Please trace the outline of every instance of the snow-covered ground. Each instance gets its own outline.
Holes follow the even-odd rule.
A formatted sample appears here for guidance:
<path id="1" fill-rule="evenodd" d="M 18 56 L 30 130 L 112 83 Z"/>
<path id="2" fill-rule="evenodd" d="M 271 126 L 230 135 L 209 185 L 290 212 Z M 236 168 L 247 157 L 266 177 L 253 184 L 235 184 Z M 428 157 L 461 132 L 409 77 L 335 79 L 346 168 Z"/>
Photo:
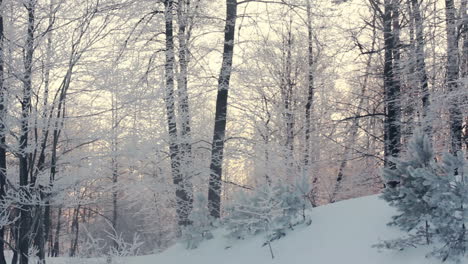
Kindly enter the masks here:
<path id="1" fill-rule="evenodd" d="M 186 250 L 183 245 L 176 245 L 159 254 L 122 259 L 119 263 L 132 264 L 266 264 L 274 263 L 293 264 L 315 263 L 320 264 L 432 264 L 441 262 L 433 258 L 425 258 L 428 248 L 411 249 L 399 252 L 393 251 L 386 251 L 380 252 L 371 246 L 381 239 L 395 238 L 400 234 L 396 229 L 385 226 L 395 211 L 376 196 L 362 197 L 316 208 L 311 213 L 313 223 L 309 226 L 303 226 L 289 232 L 286 237 L 272 243 L 272 247 L 275 258 L 272 259 L 268 246 L 262 247 L 264 239 L 260 236 L 244 240 L 231 241 L 216 233 L 215 238 L 204 242 L 196 250 Z M 81 263 L 105 263 L 105 260 L 84 260 L 57 259 L 49 261 L 50 264 Z M 467 259 L 462 263 L 468 263 Z"/>

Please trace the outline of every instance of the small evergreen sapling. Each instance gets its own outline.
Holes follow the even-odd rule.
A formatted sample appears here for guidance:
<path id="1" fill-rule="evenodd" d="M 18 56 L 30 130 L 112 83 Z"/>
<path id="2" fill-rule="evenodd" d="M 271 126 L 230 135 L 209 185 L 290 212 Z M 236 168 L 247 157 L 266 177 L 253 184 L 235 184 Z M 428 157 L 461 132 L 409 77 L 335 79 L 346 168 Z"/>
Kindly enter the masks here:
<path id="1" fill-rule="evenodd" d="M 375 247 L 382 248 L 397 249 L 401 250 L 408 247 L 416 247 L 417 245 L 434 243 L 435 247 L 429 255 L 437 257 L 444 261 L 449 259 L 453 261 L 459 262 L 466 252 L 467 244 L 466 224 L 468 217 L 466 210 L 468 195 L 468 187 L 466 183 L 465 174 L 467 170 L 467 163 L 462 154 L 454 155 L 447 153 L 443 155 L 442 161 L 438 162 L 434 159 L 433 151 L 427 138 L 422 135 L 415 135 L 411 141 L 408 150 L 408 160 L 400 159 L 395 159 L 395 169 L 384 169 L 384 176 L 387 181 L 396 181 L 400 183 L 394 188 L 388 188 L 384 190 L 382 197 L 398 210 L 399 214 L 393 217 L 389 225 L 394 225 L 407 232 L 405 237 L 380 243 Z"/>
<path id="2" fill-rule="evenodd" d="M 407 157 L 393 160 L 395 165 L 394 168 L 384 168 L 383 176 L 386 182 L 396 182 L 400 183 L 396 187 L 384 189 L 382 196 L 391 206 L 396 207 L 399 214 L 393 217 L 389 225 L 396 226 L 409 233 L 408 238 L 396 243 L 385 244 L 386 247 L 398 247 L 398 244 L 429 244 L 431 239 L 429 220 L 433 208 L 426 198 L 427 193 L 431 190 L 432 186 L 426 183 L 425 174 L 434 174 L 433 166 L 434 158 L 434 153 L 430 142 L 426 136 L 421 134 L 417 134 L 410 140 L 407 152 Z"/>
<path id="3" fill-rule="evenodd" d="M 467 163 L 461 154 L 455 156 L 447 153 L 443 157 L 442 164 L 437 168 L 438 174 L 425 174 L 426 184 L 432 186 L 431 193 L 427 195 L 428 202 L 434 207 L 431 216 L 431 221 L 435 231 L 438 242 L 441 246 L 435 248 L 430 255 L 436 256 L 444 261 L 448 259 L 455 261 L 460 261 L 460 258 L 465 255 L 467 244 L 466 223 L 468 219 L 466 208 L 468 199 L 468 188 L 465 177 Z"/>

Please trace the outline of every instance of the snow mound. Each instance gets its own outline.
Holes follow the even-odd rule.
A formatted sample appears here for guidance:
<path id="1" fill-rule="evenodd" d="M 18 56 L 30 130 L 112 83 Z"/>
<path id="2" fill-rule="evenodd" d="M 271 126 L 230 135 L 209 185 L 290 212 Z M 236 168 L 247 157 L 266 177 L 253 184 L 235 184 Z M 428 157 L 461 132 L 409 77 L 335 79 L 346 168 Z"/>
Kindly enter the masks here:
<path id="1" fill-rule="evenodd" d="M 384 251 L 380 252 L 371 246 L 382 240 L 396 238 L 402 234 L 394 228 L 386 226 L 395 211 L 375 195 L 340 202 L 316 208 L 311 211 L 312 225 L 298 227 L 288 233 L 287 236 L 271 244 L 274 256 L 273 260 L 268 246 L 262 247 L 264 239 L 260 236 L 242 240 L 230 240 L 215 232 L 215 238 L 204 242 L 196 250 L 186 250 L 184 245 L 178 244 L 159 254 L 129 258 L 123 261 L 127 264 L 152 264 L 156 263 L 167 264 L 266 264 L 274 263 L 283 264 L 302 264 L 306 263 L 329 264 L 428 264 L 441 263 L 438 259 L 424 257 L 431 250 L 427 248 L 410 249 L 398 252 L 394 251 Z M 468 259 L 464 259 L 463 263 L 468 263 Z"/>

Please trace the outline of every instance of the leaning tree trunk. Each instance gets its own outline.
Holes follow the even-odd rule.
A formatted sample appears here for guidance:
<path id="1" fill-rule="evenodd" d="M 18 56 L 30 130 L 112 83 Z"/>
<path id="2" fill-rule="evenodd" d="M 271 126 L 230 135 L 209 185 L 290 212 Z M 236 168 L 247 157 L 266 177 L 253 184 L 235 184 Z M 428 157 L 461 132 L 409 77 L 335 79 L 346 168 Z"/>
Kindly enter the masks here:
<path id="1" fill-rule="evenodd" d="M 180 170 L 180 151 L 177 130 L 177 123 L 175 109 L 174 80 L 174 48 L 173 25 L 173 0 L 164 0 L 165 14 L 165 43 L 166 47 L 165 54 L 165 79 L 166 83 L 165 92 L 166 92 L 165 97 L 166 110 L 169 138 L 169 145 L 173 183 L 174 183 L 176 190 L 176 209 L 179 226 L 184 226 L 189 224 L 188 213 L 186 206 L 191 197 L 186 190 L 184 185 L 183 176 Z"/>
<path id="2" fill-rule="evenodd" d="M 6 128 L 4 122 L 5 122 L 6 108 L 5 106 L 6 102 L 5 98 L 6 94 L 6 90 L 4 84 L 4 56 L 3 45 L 4 35 L 3 14 L 1 9 L 0 12 L 0 200 L 3 200 L 5 195 L 6 189 L 6 150 L 5 146 L 6 142 Z M 4 241 L 5 227 L 0 225 L 0 264 L 6 264 L 4 252 Z M 2 4 L 2 0 L 0 0 L 0 7 Z"/>
<path id="3" fill-rule="evenodd" d="M 336 202 L 339 194 L 341 192 L 344 175 L 345 170 L 348 164 L 348 161 L 351 157 L 353 147 L 358 137 L 359 127 L 359 116 L 361 116 L 361 109 L 364 109 L 363 105 L 366 99 L 367 88 L 370 77 L 371 66 L 373 54 L 369 52 L 366 63 L 364 79 L 361 88 L 359 96 L 359 101 L 356 109 L 355 118 L 353 117 L 350 132 L 350 138 L 345 144 L 343 156 L 343 159 L 340 164 L 333 192 L 330 198 L 329 202 Z M 372 22 L 373 28 L 373 32 L 372 39 L 371 50 L 375 50 L 376 40 L 376 34 L 375 25 L 376 21 L 375 16 Z"/>
<path id="4" fill-rule="evenodd" d="M 224 33 L 224 43 L 222 64 L 218 80 L 218 87 L 216 103 L 215 121 L 212 145 L 210 171 L 208 197 L 208 202 L 210 215 L 216 218 L 220 218 L 221 200 L 221 190 L 222 182 L 221 178 L 222 174 L 222 167 L 226 128 L 227 106 L 228 93 L 232 67 L 234 44 L 235 25 L 237 14 L 237 0 L 226 0 L 226 21 Z"/>
<path id="5" fill-rule="evenodd" d="M 457 94 L 459 91 L 458 79 L 459 75 L 458 48 L 457 23 L 455 4 L 453 0 L 445 0 L 446 8 L 445 7 L 446 14 L 446 23 L 447 45 L 447 68 L 446 83 L 448 90 L 450 101 L 449 110 L 451 145 L 451 152 L 454 153 L 462 149 L 462 120 L 463 120 L 458 98 L 462 94 Z"/>

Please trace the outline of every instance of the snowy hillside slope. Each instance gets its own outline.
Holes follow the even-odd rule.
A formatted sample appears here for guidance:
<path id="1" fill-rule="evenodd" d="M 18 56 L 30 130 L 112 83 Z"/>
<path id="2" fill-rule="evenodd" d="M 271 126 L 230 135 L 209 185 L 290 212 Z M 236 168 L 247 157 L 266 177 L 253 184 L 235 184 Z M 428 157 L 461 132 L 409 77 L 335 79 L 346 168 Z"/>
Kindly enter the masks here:
<path id="1" fill-rule="evenodd" d="M 311 212 L 312 222 L 311 226 L 301 226 L 288 233 L 286 237 L 272 243 L 272 247 L 275 258 L 271 258 L 268 246 L 262 247 L 264 240 L 262 236 L 233 241 L 223 237 L 219 232 L 215 234 L 215 239 L 203 242 L 196 250 L 186 250 L 184 245 L 178 244 L 159 254 L 153 255 L 124 258 L 113 263 L 120 264 L 277 264 L 303 264 L 307 263 L 316 264 L 430 264 L 443 263 L 433 258 L 424 258 L 430 249 L 426 248 L 409 249 L 404 251 L 379 251 L 371 246 L 381 239 L 389 239 L 398 237 L 401 233 L 397 230 L 386 226 L 395 211 L 375 195 L 340 202 L 315 208 Z M 74 259 L 58 258 L 49 260 L 48 264 L 100 264 L 107 262 L 103 259 Z M 468 263 L 468 258 L 461 262 Z"/>
<path id="2" fill-rule="evenodd" d="M 306 263 L 329 264 L 433 264 L 441 262 L 433 258 L 425 258 L 428 248 L 411 249 L 399 252 L 393 251 L 386 251 L 380 252 L 371 246 L 381 239 L 397 238 L 400 234 L 396 229 L 385 226 L 395 211 L 375 195 L 340 202 L 316 208 L 311 213 L 313 223 L 309 226 L 299 227 L 292 231 L 285 237 L 272 243 L 275 259 L 271 258 L 268 246 L 262 247 L 264 241 L 263 237 L 256 237 L 244 240 L 230 241 L 218 234 L 211 240 L 202 243 L 198 249 L 192 250 L 186 250 L 183 245 L 176 245 L 160 254 L 130 258 L 123 261 L 128 264 L 246 264 L 268 264 L 272 263 L 285 264 L 302 264 Z M 468 258 L 463 262 L 468 264 Z"/>

